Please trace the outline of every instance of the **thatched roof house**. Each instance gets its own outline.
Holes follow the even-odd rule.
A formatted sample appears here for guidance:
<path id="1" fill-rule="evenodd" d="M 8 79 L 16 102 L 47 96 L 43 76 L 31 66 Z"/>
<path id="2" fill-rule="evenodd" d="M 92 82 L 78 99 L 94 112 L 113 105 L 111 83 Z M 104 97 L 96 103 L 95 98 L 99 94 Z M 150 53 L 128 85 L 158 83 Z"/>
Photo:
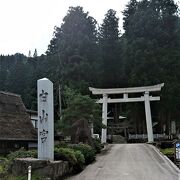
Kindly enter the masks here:
<path id="1" fill-rule="evenodd" d="M 26 109 L 23 103 L 20 95 L 0 91 L 0 152 L 2 152 L 2 148 L 8 148 L 5 146 L 8 146 L 11 150 L 12 146 L 16 146 L 13 148 L 18 148 L 24 146 L 22 147 L 28 148 L 28 143 L 37 141 L 37 133 L 32 124 L 29 116 L 26 111 Z"/>

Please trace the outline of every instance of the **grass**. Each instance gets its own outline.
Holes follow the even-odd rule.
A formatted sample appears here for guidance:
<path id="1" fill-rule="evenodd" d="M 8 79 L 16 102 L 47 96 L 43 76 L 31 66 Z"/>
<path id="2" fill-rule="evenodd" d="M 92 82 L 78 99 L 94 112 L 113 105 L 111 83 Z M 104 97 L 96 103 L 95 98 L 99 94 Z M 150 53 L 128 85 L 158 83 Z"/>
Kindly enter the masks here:
<path id="1" fill-rule="evenodd" d="M 23 176 L 18 176 L 8 175 L 2 179 L 0 180 L 27 180 L 27 175 Z M 33 175 L 32 175 L 31 179 L 34 180 L 42 180 L 42 177 L 39 176 L 35 174 Z"/>
<path id="2" fill-rule="evenodd" d="M 0 173 L 5 173 L 6 172 L 6 168 L 7 158 L 6 158 L 2 156 L 0 156 Z"/>
<path id="3" fill-rule="evenodd" d="M 160 149 L 160 150 L 164 155 L 169 156 L 173 156 L 174 154 L 174 148 L 167 148 L 163 149 Z"/>
<path id="4" fill-rule="evenodd" d="M 1 180 L 27 180 L 27 178 L 28 177 L 24 176 L 19 177 L 21 176 L 16 177 L 11 175 L 8 175 Z"/>
<path id="5" fill-rule="evenodd" d="M 3 173 L 4 171 L 4 169 L 2 165 L 0 165 L 0 173 Z"/>

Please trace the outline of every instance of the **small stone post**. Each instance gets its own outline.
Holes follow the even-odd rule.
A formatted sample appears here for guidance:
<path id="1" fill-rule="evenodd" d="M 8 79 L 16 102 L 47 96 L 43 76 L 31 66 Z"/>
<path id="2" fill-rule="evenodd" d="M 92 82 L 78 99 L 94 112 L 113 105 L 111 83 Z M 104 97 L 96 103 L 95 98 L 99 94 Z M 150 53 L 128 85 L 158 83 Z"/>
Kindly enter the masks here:
<path id="1" fill-rule="evenodd" d="M 53 98 L 53 84 L 49 79 L 45 78 L 41 79 L 39 79 L 37 83 L 38 87 L 37 90 L 38 88 L 38 159 L 45 160 L 54 160 L 54 117 Z"/>
<path id="2" fill-rule="evenodd" d="M 31 180 L 31 166 L 28 166 L 28 180 Z"/>

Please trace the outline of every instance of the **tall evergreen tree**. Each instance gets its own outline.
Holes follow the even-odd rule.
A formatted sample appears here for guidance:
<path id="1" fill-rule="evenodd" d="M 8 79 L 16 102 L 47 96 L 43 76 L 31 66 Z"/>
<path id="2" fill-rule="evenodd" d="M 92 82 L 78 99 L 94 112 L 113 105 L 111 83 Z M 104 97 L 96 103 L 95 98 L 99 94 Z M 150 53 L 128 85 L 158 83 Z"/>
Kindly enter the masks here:
<path id="1" fill-rule="evenodd" d="M 96 20 L 83 11 L 83 8 L 78 6 L 79 7 L 70 7 L 68 12 L 66 16 L 64 17 L 63 22 L 60 27 L 56 27 L 55 30 L 53 39 L 51 41 L 47 51 L 47 56 L 58 54 L 60 63 L 59 62 L 61 74 L 63 78 L 66 83 L 68 82 L 74 85 L 80 83 L 80 84 L 90 82 L 96 81 L 95 74 L 96 63 L 98 50 L 97 47 L 97 37 Z"/>
<path id="2" fill-rule="evenodd" d="M 166 114 L 167 119 L 166 122 L 169 122 L 177 112 L 177 108 L 180 104 L 180 96 L 176 95 L 175 99 L 175 93 L 180 92 L 179 83 L 180 74 L 179 72 L 180 64 L 178 59 L 180 59 L 178 36 L 177 30 L 180 28 L 178 24 L 177 7 L 173 0 L 153 0 L 149 1 L 147 0 L 143 0 L 138 2 L 133 1 L 129 4 L 124 12 L 125 17 L 124 18 L 125 22 L 124 23 L 125 33 L 124 38 L 126 41 L 125 55 L 126 63 L 126 73 L 128 74 L 129 84 L 132 86 L 150 85 L 159 83 L 164 82 L 165 86 L 162 96 L 161 107 L 162 107 L 161 114 Z M 161 116 L 161 120 L 166 118 L 162 117 Z"/>
<path id="3" fill-rule="evenodd" d="M 31 52 L 29 49 L 28 56 L 30 59 L 32 57 Z"/>
<path id="4" fill-rule="evenodd" d="M 35 49 L 33 56 L 35 58 L 38 56 L 37 51 L 37 49 Z"/>
<path id="5" fill-rule="evenodd" d="M 123 23 L 123 27 L 125 31 L 126 36 L 127 35 L 131 32 L 128 32 L 132 29 L 128 26 L 130 26 L 130 21 L 131 23 L 134 14 L 135 14 L 138 2 L 137 4 L 137 0 L 130 0 L 130 1 L 126 7 L 126 8 L 123 12 L 124 17 L 123 18 L 124 22 Z"/>
<path id="6" fill-rule="evenodd" d="M 103 80 L 102 78 L 103 86 L 106 87 L 116 87 L 120 86 L 119 78 L 121 73 L 121 66 L 120 55 L 119 36 L 118 23 L 119 19 L 116 16 L 116 11 L 110 9 L 106 14 L 102 24 L 99 30 L 99 43 L 101 51 L 103 75 L 102 74 Z"/>

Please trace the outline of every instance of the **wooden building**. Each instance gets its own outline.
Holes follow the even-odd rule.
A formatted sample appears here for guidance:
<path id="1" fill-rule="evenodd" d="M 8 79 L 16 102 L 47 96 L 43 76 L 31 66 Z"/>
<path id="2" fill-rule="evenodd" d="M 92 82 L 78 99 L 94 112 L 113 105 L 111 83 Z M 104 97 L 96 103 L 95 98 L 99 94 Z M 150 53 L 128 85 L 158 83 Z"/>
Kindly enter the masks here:
<path id="1" fill-rule="evenodd" d="M 26 111 L 26 109 L 24 105 L 20 95 L 0 91 L 0 154 L 5 154 L 11 151 L 13 151 L 23 147 L 26 149 L 30 149 L 32 147 L 36 147 L 37 145 L 37 132 L 33 126 L 33 125 L 29 116 Z"/>
<path id="2" fill-rule="evenodd" d="M 28 113 L 32 123 L 35 129 L 38 129 L 38 112 L 33 110 L 26 110 L 27 114 Z"/>

